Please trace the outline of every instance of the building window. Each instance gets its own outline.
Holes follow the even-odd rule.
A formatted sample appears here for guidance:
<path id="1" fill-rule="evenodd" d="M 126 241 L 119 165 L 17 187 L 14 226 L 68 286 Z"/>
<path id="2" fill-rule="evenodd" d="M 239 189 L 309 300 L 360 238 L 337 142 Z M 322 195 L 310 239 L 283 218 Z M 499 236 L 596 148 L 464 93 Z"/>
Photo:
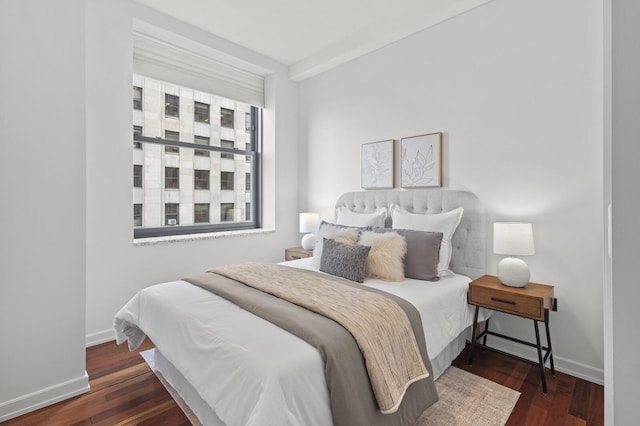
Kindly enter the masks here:
<path id="1" fill-rule="evenodd" d="M 234 110 L 229 109 L 225 108 L 221 108 L 221 112 L 220 116 L 221 120 L 220 125 L 223 127 L 230 128 L 234 128 Z"/>
<path id="2" fill-rule="evenodd" d="M 133 127 L 134 139 L 135 137 L 136 136 L 142 136 L 142 126 L 138 126 L 134 125 Z M 141 143 L 134 140 L 133 145 L 134 148 L 137 149 L 142 149 L 142 145 Z"/>
<path id="3" fill-rule="evenodd" d="M 234 190 L 234 172 L 221 172 L 221 190 Z"/>
<path id="4" fill-rule="evenodd" d="M 221 140 L 221 147 L 225 148 L 234 149 L 234 142 L 229 140 Z M 234 154 L 228 153 L 221 153 L 221 158 L 225 159 L 229 159 L 233 160 L 234 158 Z"/>
<path id="5" fill-rule="evenodd" d="M 134 165 L 133 168 L 133 186 L 137 188 L 142 188 L 143 186 L 143 166 L 141 165 Z"/>
<path id="6" fill-rule="evenodd" d="M 234 203 L 221 203 L 220 205 L 221 209 L 220 210 L 221 214 L 220 219 L 221 222 L 229 222 L 234 221 Z"/>
<path id="7" fill-rule="evenodd" d="M 179 168 L 173 167 L 165 167 L 165 189 L 179 189 Z"/>
<path id="8" fill-rule="evenodd" d="M 194 119 L 196 122 L 209 123 L 210 119 L 210 105 L 205 103 L 197 102 L 197 100 L 194 104 Z"/>
<path id="9" fill-rule="evenodd" d="M 249 113 L 245 113 L 245 132 L 247 132 L 247 133 L 251 132 L 252 126 L 251 114 Z"/>
<path id="10" fill-rule="evenodd" d="M 200 145 L 206 145 L 206 146 L 210 145 L 210 139 L 209 137 L 199 136 L 194 136 L 194 140 L 195 144 Z M 194 152 L 194 155 L 199 156 L 204 156 L 209 157 L 209 151 L 196 149 Z"/>
<path id="11" fill-rule="evenodd" d="M 134 204 L 133 219 L 134 223 L 134 227 L 141 227 L 142 225 L 142 204 Z"/>
<path id="12" fill-rule="evenodd" d="M 173 131 L 165 130 L 164 134 L 164 138 L 165 140 L 174 141 L 179 141 L 180 136 L 179 132 Z M 179 147 L 175 146 L 167 145 L 165 145 L 165 153 L 179 153 Z"/>
<path id="13" fill-rule="evenodd" d="M 141 125 L 134 127 L 134 146 L 143 148 L 134 152 L 134 219 L 133 234 L 135 239 L 142 238 L 259 228 L 261 215 L 260 194 L 260 160 L 262 110 L 252 105 L 179 86 L 171 82 L 135 75 L 133 85 L 145 88 L 140 98 L 142 110 L 133 111 L 133 123 Z M 187 103 L 180 115 L 180 100 Z M 171 87 L 171 94 L 165 92 L 164 87 Z M 212 127 L 207 126 L 207 111 Z M 159 109 L 165 103 L 165 115 Z M 159 90 L 146 90 L 150 86 Z M 249 121 L 252 128 L 247 132 Z M 200 98 L 206 101 L 196 103 Z"/>
<path id="14" fill-rule="evenodd" d="M 194 170 L 194 189 L 209 190 L 209 180 L 210 174 L 209 170 Z"/>
<path id="15" fill-rule="evenodd" d="M 165 117 L 174 117 L 179 118 L 179 96 L 169 94 L 165 94 Z"/>
<path id="16" fill-rule="evenodd" d="M 165 203 L 165 225 L 173 226 L 174 225 L 179 225 L 179 204 L 175 203 Z"/>
<path id="17" fill-rule="evenodd" d="M 209 223 L 210 204 L 206 203 L 198 203 L 194 205 L 194 223 Z"/>
<path id="18" fill-rule="evenodd" d="M 142 88 L 137 86 L 133 86 L 133 109 L 136 110 L 142 110 L 143 103 L 142 94 Z"/>

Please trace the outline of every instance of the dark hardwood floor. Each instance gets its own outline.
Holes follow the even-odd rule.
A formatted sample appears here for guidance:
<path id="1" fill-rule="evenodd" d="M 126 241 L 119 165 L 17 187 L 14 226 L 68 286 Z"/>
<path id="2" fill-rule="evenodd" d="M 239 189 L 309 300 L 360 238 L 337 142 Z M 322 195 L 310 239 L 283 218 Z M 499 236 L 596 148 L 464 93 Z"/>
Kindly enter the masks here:
<path id="1" fill-rule="evenodd" d="M 33 412 L 0 424 L 5 425 L 152 425 L 190 425 L 187 419 L 160 382 L 146 364 L 138 352 L 154 347 L 147 339 L 138 351 L 129 353 L 125 345 L 118 346 L 111 342 L 87 348 L 87 370 L 90 380 L 91 389 L 88 393 Z M 548 375 L 548 395 L 543 395 L 539 378 L 539 373 L 535 366 L 488 350 L 474 355 L 474 367 L 468 367 L 466 349 L 455 362 L 455 366 L 516 390 L 522 393 L 506 426 L 538 425 L 545 426 L 604 425 L 604 387 L 558 372 L 555 377 Z"/>

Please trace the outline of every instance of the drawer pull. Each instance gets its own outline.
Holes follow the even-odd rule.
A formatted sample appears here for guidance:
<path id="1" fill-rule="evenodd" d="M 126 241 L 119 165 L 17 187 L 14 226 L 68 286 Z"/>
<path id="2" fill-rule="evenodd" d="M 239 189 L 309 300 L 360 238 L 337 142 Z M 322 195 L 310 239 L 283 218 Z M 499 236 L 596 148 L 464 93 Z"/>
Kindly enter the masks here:
<path id="1" fill-rule="evenodd" d="M 514 301 L 507 300 L 494 297 L 491 297 L 491 299 L 492 301 L 504 303 L 512 305 L 516 305 L 516 302 Z"/>

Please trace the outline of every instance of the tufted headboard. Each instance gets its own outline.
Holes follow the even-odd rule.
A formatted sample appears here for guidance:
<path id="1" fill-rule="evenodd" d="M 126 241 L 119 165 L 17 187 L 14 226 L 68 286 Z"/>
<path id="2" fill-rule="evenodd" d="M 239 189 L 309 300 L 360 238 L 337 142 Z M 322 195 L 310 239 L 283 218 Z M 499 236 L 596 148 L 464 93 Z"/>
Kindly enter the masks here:
<path id="1" fill-rule="evenodd" d="M 452 256 L 450 267 L 454 272 L 476 279 L 486 273 L 486 212 L 479 200 L 472 192 L 437 188 L 431 189 L 424 189 L 398 190 L 382 190 L 351 192 L 340 195 L 336 203 L 336 208 L 345 206 L 352 211 L 364 213 L 370 213 L 381 207 L 388 207 L 392 204 L 396 204 L 413 213 L 439 213 L 449 211 L 459 207 L 465 208 L 461 221 L 452 238 Z M 388 217 L 385 226 L 391 227 L 391 217 Z"/>

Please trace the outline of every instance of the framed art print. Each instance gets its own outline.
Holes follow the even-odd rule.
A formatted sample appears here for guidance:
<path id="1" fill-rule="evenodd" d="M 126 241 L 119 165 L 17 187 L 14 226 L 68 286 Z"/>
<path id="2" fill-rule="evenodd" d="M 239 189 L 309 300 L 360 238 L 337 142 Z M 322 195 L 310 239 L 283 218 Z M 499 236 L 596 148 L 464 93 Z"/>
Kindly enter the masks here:
<path id="1" fill-rule="evenodd" d="M 426 187 L 438 187 L 442 186 L 442 132 L 434 133 L 402 138 L 401 141 L 401 185 L 403 188 Z"/>
<path id="2" fill-rule="evenodd" d="M 394 184 L 395 140 L 386 140 L 384 141 L 362 144 L 361 159 L 361 184 L 363 189 L 374 189 L 393 188 Z"/>

